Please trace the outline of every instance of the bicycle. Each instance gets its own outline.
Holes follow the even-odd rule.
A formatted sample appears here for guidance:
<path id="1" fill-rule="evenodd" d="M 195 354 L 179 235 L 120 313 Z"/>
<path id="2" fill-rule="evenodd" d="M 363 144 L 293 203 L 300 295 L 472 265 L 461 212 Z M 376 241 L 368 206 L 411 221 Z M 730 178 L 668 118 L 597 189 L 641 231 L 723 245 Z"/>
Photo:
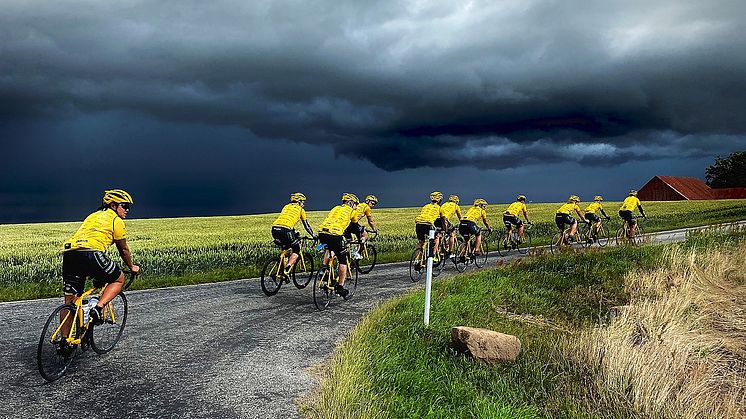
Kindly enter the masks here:
<path id="1" fill-rule="evenodd" d="M 589 247 L 596 243 L 600 247 L 604 247 L 608 244 L 610 236 L 608 230 L 605 225 L 603 217 L 600 222 L 600 223 L 596 229 L 596 222 L 586 223 L 586 225 L 583 229 L 581 236 L 586 247 Z M 606 221 L 611 220 L 608 217 Z"/>
<path id="2" fill-rule="evenodd" d="M 314 277 L 313 292 L 313 296 L 314 304 L 319 311 L 326 309 L 336 295 L 335 288 L 338 282 L 338 268 L 339 264 L 336 255 L 331 251 L 328 263 L 323 264 Z M 348 276 L 345 282 L 345 288 L 348 292 L 347 300 L 354 295 L 356 289 L 359 272 L 357 265 L 357 261 L 348 256 Z M 322 252 L 327 251 L 326 245 L 319 245 L 316 249 Z M 348 253 L 351 250 L 350 243 L 346 244 Z"/>
<path id="3" fill-rule="evenodd" d="M 456 256 L 454 261 L 457 271 L 464 272 L 468 264 L 473 263 L 478 267 L 481 268 L 485 266 L 488 258 L 490 236 L 493 230 L 491 229 L 486 229 L 482 231 L 481 250 L 481 254 L 475 255 L 477 235 L 468 235 L 463 238 L 463 242 L 460 242 Z"/>
<path id="4" fill-rule="evenodd" d="M 84 352 L 91 348 L 98 354 L 105 354 L 112 350 L 121 337 L 127 318 L 127 299 L 122 291 L 102 309 L 103 323 L 94 325 L 88 315 L 89 297 L 99 291 L 98 298 L 103 292 L 108 284 L 101 287 L 93 287 L 85 292 L 71 303 L 60 305 L 49 315 L 42 330 L 37 349 L 37 367 L 42 377 L 49 382 L 55 381 L 64 375 L 79 349 Z M 132 272 L 127 272 L 129 285 L 137 274 Z M 69 331 L 63 334 L 63 327 L 66 323 L 70 326 Z"/>
<path id="5" fill-rule="evenodd" d="M 352 244 L 358 243 L 357 250 L 361 257 L 362 258 L 357 260 L 357 269 L 360 274 L 367 274 L 371 272 L 377 263 L 377 250 L 373 242 L 378 236 L 378 231 L 366 229 L 367 232 L 371 234 L 365 242 L 361 243 L 358 241 Z"/>
<path id="6" fill-rule="evenodd" d="M 282 249 L 282 243 L 275 239 L 274 243 L 281 248 L 279 256 L 272 256 L 267 259 L 262 269 L 260 282 L 263 293 L 268 296 L 276 295 L 283 283 L 288 282 L 291 278 L 297 289 L 302 289 L 306 287 L 313 277 L 315 272 L 314 267 L 314 259 L 311 253 L 302 249 L 295 264 L 290 273 L 290 279 L 284 272 L 290 257 L 294 251 L 290 248 Z M 315 241 L 316 239 L 309 237 L 301 237 L 297 239 L 302 242 Z"/>
<path id="7" fill-rule="evenodd" d="M 637 221 L 637 229 L 635 237 L 630 235 L 630 227 L 627 221 L 624 220 L 621 227 L 617 230 L 616 235 L 616 242 L 617 246 L 636 245 L 640 243 L 644 234 L 642 223 L 639 219 L 645 220 L 646 217 L 632 217 Z"/>
<path id="8" fill-rule="evenodd" d="M 440 231 L 435 234 L 440 236 L 439 246 L 436 253 L 433 243 L 426 244 L 429 252 L 423 252 L 422 248 L 416 247 L 412 254 L 409 265 L 410 279 L 414 282 L 418 282 L 426 270 L 426 265 L 429 254 L 433 254 L 433 265 L 432 276 L 437 277 L 442 271 L 444 267 L 447 253 L 447 240 Z M 423 244 L 423 249 L 425 245 Z"/>
<path id="9" fill-rule="evenodd" d="M 530 250 L 532 237 L 530 231 L 533 226 L 533 223 L 525 223 L 523 240 L 521 239 L 518 233 L 518 228 L 514 229 L 512 223 L 505 223 L 506 227 L 503 234 L 499 235 L 500 239 L 497 244 L 498 254 L 503 257 L 508 255 L 511 250 L 515 250 L 522 254 L 527 254 Z"/>
<path id="10" fill-rule="evenodd" d="M 580 227 L 577 228 L 575 234 L 571 236 L 573 237 L 573 241 L 569 241 L 570 233 L 572 226 L 573 225 L 569 225 L 560 232 L 554 234 L 550 243 L 550 249 L 551 253 L 567 251 L 569 249 L 573 249 L 573 244 L 578 243 L 584 248 L 584 243 L 581 239 L 580 232 Z"/>

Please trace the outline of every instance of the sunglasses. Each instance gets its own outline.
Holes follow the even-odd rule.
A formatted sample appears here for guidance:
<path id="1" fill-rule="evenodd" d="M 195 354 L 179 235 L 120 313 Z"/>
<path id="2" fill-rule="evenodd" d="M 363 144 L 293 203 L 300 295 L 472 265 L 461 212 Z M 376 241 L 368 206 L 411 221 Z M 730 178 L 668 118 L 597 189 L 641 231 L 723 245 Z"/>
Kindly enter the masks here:
<path id="1" fill-rule="evenodd" d="M 130 207 L 130 204 L 128 203 L 124 203 L 126 204 L 120 204 L 118 205 L 124 209 L 124 210 L 129 211 Z"/>

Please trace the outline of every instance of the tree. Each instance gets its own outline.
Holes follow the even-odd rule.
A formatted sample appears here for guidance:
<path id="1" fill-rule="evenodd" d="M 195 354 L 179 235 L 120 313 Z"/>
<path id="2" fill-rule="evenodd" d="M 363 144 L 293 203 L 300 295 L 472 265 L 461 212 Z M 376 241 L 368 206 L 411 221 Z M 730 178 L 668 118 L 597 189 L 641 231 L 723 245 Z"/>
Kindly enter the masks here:
<path id="1" fill-rule="evenodd" d="M 717 157 L 715 163 L 707 168 L 705 176 L 707 185 L 714 188 L 746 187 L 746 151 L 740 151 L 732 154 L 725 158 Z"/>

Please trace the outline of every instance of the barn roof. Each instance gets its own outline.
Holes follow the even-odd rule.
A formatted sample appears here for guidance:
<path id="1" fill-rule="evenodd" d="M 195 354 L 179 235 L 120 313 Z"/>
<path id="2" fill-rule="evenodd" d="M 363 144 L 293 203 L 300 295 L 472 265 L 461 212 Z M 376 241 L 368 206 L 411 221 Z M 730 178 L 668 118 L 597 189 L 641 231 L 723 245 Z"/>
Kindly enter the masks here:
<path id="1" fill-rule="evenodd" d="M 713 190 L 700 179 L 692 177 L 662 176 L 655 176 L 658 178 L 684 197 L 690 200 L 718 199 Z"/>

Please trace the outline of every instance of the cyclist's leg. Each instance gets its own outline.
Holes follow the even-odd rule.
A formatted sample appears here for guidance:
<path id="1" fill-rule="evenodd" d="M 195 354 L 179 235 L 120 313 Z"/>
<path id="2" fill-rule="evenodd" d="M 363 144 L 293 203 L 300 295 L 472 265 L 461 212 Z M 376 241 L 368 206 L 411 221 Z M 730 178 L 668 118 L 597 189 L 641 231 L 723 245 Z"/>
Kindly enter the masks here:
<path id="1" fill-rule="evenodd" d="M 70 304 L 84 292 L 86 273 L 84 266 L 85 260 L 81 251 L 68 251 L 63 254 L 63 265 L 62 269 L 63 275 L 63 284 L 64 300 L 65 304 Z M 66 337 L 69 335 L 72 319 L 67 311 L 60 312 L 60 320 L 64 322 L 61 328 L 61 333 Z M 66 320 L 64 317 L 68 317 Z"/>
<path id="2" fill-rule="evenodd" d="M 83 252 L 88 261 L 88 270 L 87 275 L 93 278 L 93 283 L 95 287 L 100 287 L 107 285 L 98 301 L 97 307 L 102 308 L 117 296 L 121 291 L 125 281 L 125 275 L 117 265 L 104 253 L 97 250 L 92 252 Z"/>

